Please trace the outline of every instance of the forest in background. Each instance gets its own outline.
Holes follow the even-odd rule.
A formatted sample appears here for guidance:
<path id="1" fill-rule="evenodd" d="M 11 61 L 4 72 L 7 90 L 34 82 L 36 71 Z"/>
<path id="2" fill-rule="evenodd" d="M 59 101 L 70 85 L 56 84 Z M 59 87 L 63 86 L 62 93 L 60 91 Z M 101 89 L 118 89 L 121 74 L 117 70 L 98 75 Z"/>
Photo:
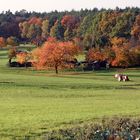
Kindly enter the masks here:
<path id="1" fill-rule="evenodd" d="M 69 11 L 60 12 L 56 11 L 48 13 L 27 12 L 26 10 L 22 10 L 18 12 L 13 13 L 9 11 L 3 12 L 0 15 L 0 36 L 6 39 L 10 37 L 18 42 L 32 42 L 40 44 L 44 41 L 46 41 L 48 37 L 54 37 L 60 40 L 64 40 L 66 41 L 75 39 L 79 39 L 80 45 L 87 49 L 94 47 L 100 46 L 101 47 L 108 46 L 112 45 L 112 41 L 115 38 L 122 38 L 128 40 L 128 39 L 136 43 L 136 39 L 138 42 L 140 32 L 139 27 L 140 29 L 140 22 L 139 24 L 140 16 L 140 8 L 128 8 L 122 9 L 116 8 L 115 10 L 107 9 L 109 10 L 104 9 L 98 10 L 96 7 L 92 10 L 87 10 L 87 9 L 79 11 L 74 11 L 67 12 Z"/>
<path id="2" fill-rule="evenodd" d="M 86 56 L 86 60 L 89 61 L 97 60 L 100 61 L 106 60 L 113 66 L 120 66 L 124 67 L 131 66 L 140 66 L 140 8 L 129 8 L 121 9 L 117 7 L 115 10 L 109 9 L 104 9 L 98 10 L 96 7 L 92 10 L 85 9 L 85 10 L 81 9 L 80 11 L 67 11 L 61 12 L 55 11 L 48 13 L 27 12 L 26 10 L 22 10 L 18 12 L 13 13 L 9 11 L 0 13 L 0 47 L 4 47 L 8 44 L 14 46 L 23 43 L 32 43 L 40 47 L 47 39 L 51 37 L 63 42 L 71 41 L 78 46 L 84 51 L 88 52 Z"/>

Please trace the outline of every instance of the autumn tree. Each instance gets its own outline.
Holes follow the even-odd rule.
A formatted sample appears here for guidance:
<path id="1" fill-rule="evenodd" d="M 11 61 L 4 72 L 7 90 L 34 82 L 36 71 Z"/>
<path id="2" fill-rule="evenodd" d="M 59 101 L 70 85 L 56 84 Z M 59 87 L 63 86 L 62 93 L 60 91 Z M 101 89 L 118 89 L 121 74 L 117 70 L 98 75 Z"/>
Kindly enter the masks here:
<path id="1" fill-rule="evenodd" d="M 114 51 L 114 56 L 111 63 L 112 66 L 123 67 L 127 67 L 131 66 L 135 64 L 135 60 L 137 59 L 134 58 L 135 52 L 134 53 L 132 46 L 131 48 L 131 44 L 128 39 L 127 39 L 123 37 L 115 37 L 111 39 L 112 49 L 113 53 Z"/>
<path id="2" fill-rule="evenodd" d="M 16 37 L 10 36 L 12 37 L 8 37 L 6 41 L 7 45 L 15 46 L 18 45 L 18 41 Z"/>
<path id="3" fill-rule="evenodd" d="M 90 62 L 93 61 L 100 61 L 104 60 L 104 56 L 102 50 L 98 47 L 90 49 L 89 50 L 86 56 L 86 60 Z"/>
<path id="4" fill-rule="evenodd" d="M 34 59 L 35 63 L 35 67 L 41 69 L 39 68 L 55 69 L 56 74 L 57 74 L 59 69 L 62 69 L 70 66 L 69 65 L 67 62 L 72 61 L 74 58 L 78 53 L 79 48 L 73 43 L 71 42 L 62 42 L 55 40 L 57 39 L 51 38 L 51 39 L 47 39 L 49 40 L 40 48 L 35 49 L 32 54 L 33 54 Z"/>
<path id="5" fill-rule="evenodd" d="M 2 37 L 0 37 L 0 48 L 2 48 L 6 46 L 6 42 L 4 38 Z"/>
<path id="6" fill-rule="evenodd" d="M 111 66 L 124 67 L 128 67 L 132 65 L 133 65 L 134 61 L 135 61 L 132 57 L 130 50 L 131 50 L 130 46 L 125 45 L 127 46 L 116 47 L 118 46 L 113 46 L 113 49 L 115 53 L 115 57 L 111 64 L 113 65 Z"/>

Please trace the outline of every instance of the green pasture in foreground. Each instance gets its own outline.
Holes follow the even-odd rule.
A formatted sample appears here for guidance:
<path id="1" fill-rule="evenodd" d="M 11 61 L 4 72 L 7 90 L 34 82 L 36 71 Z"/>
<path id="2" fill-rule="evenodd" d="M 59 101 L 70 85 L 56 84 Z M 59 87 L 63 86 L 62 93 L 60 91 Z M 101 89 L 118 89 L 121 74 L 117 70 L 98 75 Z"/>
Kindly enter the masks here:
<path id="1" fill-rule="evenodd" d="M 35 136 L 43 133 L 50 130 L 55 129 L 62 127 L 65 128 L 71 125 L 75 125 L 79 123 L 92 121 L 98 118 L 107 117 L 111 117 L 115 115 L 119 116 L 124 115 L 131 115 L 136 116 L 140 115 L 140 69 L 134 69 L 124 70 L 122 71 L 130 76 L 131 81 L 127 82 L 119 82 L 114 79 L 113 76 L 116 72 L 115 70 L 92 72 L 62 72 L 56 76 L 53 72 L 40 71 L 36 71 L 31 69 L 11 68 L 6 67 L 7 60 L 6 56 L 6 51 L 1 51 L 0 54 L 0 139 L 6 139 L 6 137 L 22 136 L 29 135 Z"/>

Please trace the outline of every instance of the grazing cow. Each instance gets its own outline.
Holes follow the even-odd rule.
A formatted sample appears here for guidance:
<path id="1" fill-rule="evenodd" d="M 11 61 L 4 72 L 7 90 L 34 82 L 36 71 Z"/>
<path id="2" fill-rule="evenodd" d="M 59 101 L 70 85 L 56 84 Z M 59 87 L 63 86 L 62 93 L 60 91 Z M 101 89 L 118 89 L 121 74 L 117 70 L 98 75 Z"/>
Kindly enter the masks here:
<path id="1" fill-rule="evenodd" d="M 119 81 L 125 81 L 123 82 L 128 81 L 129 81 L 129 79 L 127 75 L 119 74 L 115 74 L 114 77 Z"/>

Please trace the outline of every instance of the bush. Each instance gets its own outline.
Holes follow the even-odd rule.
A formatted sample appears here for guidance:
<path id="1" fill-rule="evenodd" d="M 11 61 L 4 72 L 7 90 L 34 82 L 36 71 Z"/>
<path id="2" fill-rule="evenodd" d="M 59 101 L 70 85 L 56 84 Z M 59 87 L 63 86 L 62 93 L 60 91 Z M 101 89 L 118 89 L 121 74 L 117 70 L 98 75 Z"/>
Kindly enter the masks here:
<path id="1" fill-rule="evenodd" d="M 124 119 L 120 119 L 116 118 L 108 121 L 104 121 L 104 119 L 101 124 L 92 124 L 86 125 L 82 127 L 78 127 L 64 130 L 53 131 L 53 132 L 47 134 L 46 136 L 46 140 L 83 140 L 123 140 L 135 140 L 135 139 L 140 137 L 140 120 L 132 120 L 128 118 Z"/>

